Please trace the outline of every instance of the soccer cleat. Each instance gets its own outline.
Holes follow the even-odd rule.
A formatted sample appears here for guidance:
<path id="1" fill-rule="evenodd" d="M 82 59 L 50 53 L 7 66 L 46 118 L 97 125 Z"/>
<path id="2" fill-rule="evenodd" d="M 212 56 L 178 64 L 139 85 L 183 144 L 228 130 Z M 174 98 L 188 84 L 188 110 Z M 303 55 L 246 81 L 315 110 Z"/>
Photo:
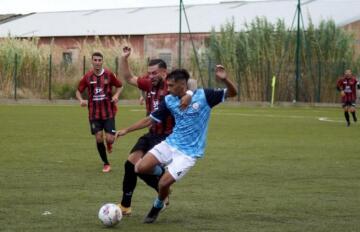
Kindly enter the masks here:
<path id="1" fill-rule="evenodd" d="M 145 217 L 143 222 L 146 223 L 153 223 L 157 218 L 160 212 L 164 207 L 160 208 L 155 208 L 153 205 L 151 209 L 149 212 L 146 217 Z"/>
<path id="2" fill-rule="evenodd" d="M 350 127 L 350 121 L 347 122 L 347 127 Z"/>
<path id="3" fill-rule="evenodd" d="M 107 173 L 111 171 L 111 168 L 109 164 L 105 164 L 102 171 L 105 173 Z"/>
<path id="4" fill-rule="evenodd" d="M 107 150 L 109 154 L 112 153 L 112 143 L 108 143 L 106 144 Z"/>
<path id="5" fill-rule="evenodd" d="M 120 208 L 122 212 L 122 215 L 125 216 L 130 216 L 132 213 L 131 207 L 125 207 L 120 204 L 117 205 L 120 207 Z"/>

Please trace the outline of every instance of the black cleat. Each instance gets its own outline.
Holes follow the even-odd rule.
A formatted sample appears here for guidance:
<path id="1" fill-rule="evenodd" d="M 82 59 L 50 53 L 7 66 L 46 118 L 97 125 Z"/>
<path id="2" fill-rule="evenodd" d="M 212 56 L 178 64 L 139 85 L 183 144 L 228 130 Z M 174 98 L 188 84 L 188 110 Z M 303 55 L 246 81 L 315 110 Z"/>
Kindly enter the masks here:
<path id="1" fill-rule="evenodd" d="M 163 207 L 161 208 L 156 208 L 153 206 L 147 215 L 144 219 L 143 223 L 153 223 L 157 218 L 159 214 Z"/>
<path id="2" fill-rule="evenodd" d="M 347 127 L 350 127 L 350 121 L 347 122 Z"/>

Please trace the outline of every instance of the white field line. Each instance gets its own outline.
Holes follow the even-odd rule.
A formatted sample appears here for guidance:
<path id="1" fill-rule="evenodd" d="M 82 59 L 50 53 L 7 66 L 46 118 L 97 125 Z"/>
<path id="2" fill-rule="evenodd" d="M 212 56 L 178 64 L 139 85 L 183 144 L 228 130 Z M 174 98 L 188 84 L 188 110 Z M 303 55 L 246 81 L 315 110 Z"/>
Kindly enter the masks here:
<path id="1" fill-rule="evenodd" d="M 342 123 L 346 122 L 344 120 L 340 121 L 342 120 L 333 120 L 326 117 L 319 117 L 318 119 L 319 121 L 328 122 Z"/>
<path id="2" fill-rule="evenodd" d="M 303 119 L 307 118 L 312 119 L 316 119 L 323 122 L 341 123 L 345 123 L 344 122 L 343 120 L 336 120 L 330 119 L 327 117 L 316 117 L 308 116 L 290 115 L 285 115 L 287 116 L 268 114 L 254 114 L 236 113 L 227 113 L 221 112 L 223 113 L 214 113 L 212 114 L 219 115 L 235 115 L 247 117 L 259 117 L 278 118 L 282 118 L 299 119 Z"/>
<path id="3" fill-rule="evenodd" d="M 145 109 L 132 109 L 129 111 L 136 112 L 145 112 Z"/>
<path id="4" fill-rule="evenodd" d="M 312 119 L 316 119 L 323 122 L 341 123 L 345 123 L 344 122 L 343 120 L 336 120 L 330 119 L 327 117 L 317 117 L 309 116 L 291 115 L 287 115 L 281 116 L 283 115 L 264 114 L 255 114 L 239 113 L 219 112 L 214 112 L 213 115 L 219 115 L 226 116 L 224 115 L 233 116 L 253 117 L 259 117 L 278 118 L 282 118 L 299 119 L 303 119 L 307 118 Z M 131 109 L 130 111 L 138 112 L 142 111 L 140 112 L 146 111 L 143 109 Z"/>
<path id="5" fill-rule="evenodd" d="M 287 115 L 281 116 L 283 115 L 264 114 L 252 114 L 240 113 L 236 113 L 216 112 L 211 114 L 218 115 L 227 115 L 236 116 L 253 117 L 261 117 L 278 118 L 296 118 L 300 119 L 309 118 L 313 118 L 315 117 L 307 116 L 291 115 Z"/>

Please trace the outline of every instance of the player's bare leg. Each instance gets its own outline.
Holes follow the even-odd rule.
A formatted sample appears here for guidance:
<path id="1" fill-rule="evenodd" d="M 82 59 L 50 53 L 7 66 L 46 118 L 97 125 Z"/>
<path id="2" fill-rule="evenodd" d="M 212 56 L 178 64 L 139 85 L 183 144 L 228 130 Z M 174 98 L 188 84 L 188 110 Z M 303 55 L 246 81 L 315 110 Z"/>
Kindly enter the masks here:
<path id="1" fill-rule="evenodd" d="M 106 134 L 106 147 L 109 154 L 112 153 L 112 146 L 114 142 L 115 138 L 113 134 L 107 133 Z"/>
<path id="2" fill-rule="evenodd" d="M 176 181 L 171 175 L 168 171 L 165 171 L 165 172 L 161 178 L 159 182 L 159 191 L 158 198 L 166 203 L 167 202 L 165 202 L 171 192 L 170 187 Z"/>
<path id="3" fill-rule="evenodd" d="M 155 199 L 154 203 L 151 209 L 147 215 L 144 220 L 144 223 L 153 223 L 157 218 L 160 212 L 165 206 L 165 200 L 168 196 L 170 192 L 170 186 L 176 181 L 171 175 L 168 171 L 166 171 L 161 178 L 159 182 L 159 193 L 157 199 Z"/>
<path id="4" fill-rule="evenodd" d="M 158 174 L 154 172 L 156 168 L 160 163 L 156 157 L 152 154 L 148 152 L 149 153 L 146 153 L 144 157 L 137 162 L 135 166 L 135 171 L 136 173 L 149 174 Z"/>

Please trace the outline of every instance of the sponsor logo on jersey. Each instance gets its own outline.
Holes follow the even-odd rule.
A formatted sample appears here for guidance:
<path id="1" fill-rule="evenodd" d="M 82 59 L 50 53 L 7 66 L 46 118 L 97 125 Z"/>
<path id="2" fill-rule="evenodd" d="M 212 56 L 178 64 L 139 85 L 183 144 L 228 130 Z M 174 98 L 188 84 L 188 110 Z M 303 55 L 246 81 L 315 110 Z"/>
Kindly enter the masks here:
<path id="1" fill-rule="evenodd" d="M 199 103 L 195 102 L 196 103 L 193 103 L 192 107 L 194 110 L 198 110 L 200 106 L 199 107 Z"/>

